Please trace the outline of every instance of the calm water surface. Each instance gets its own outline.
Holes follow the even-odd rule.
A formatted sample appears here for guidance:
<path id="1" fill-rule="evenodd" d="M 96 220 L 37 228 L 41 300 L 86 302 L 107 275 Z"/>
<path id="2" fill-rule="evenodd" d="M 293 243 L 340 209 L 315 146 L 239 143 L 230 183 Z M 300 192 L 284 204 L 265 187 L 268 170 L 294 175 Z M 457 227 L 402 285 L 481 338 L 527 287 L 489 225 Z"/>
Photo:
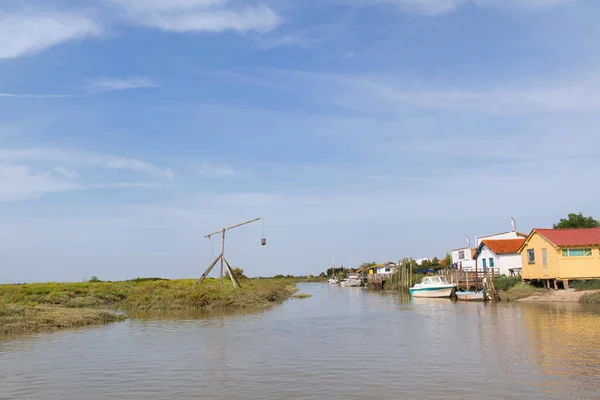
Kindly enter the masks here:
<path id="1" fill-rule="evenodd" d="M 367 293 L 359 288 L 330 287 L 326 284 L 303 284 L 300 291 L 313 294 L 313 298 L 292 300 L 269 311 L 253 314 L 224 316 L 162 315 L 103 327 L 0 340 L 0 399 L 11 399 L 246 399 L 600 399 L 600 308 L 571 304 L 512 304 L 454 303 L 448 300 L 414 299 L 395 293 Z"/>

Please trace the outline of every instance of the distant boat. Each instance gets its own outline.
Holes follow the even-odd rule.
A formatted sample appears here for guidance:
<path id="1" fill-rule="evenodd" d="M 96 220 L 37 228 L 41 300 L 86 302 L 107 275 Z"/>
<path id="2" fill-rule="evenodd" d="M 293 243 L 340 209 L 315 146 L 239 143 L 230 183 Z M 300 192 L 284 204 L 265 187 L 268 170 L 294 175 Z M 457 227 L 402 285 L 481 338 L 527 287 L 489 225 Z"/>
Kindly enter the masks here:
<path id="1" fill-rule="evenodd" d="M 485 297 L 485 292 L 483 291 L 474 292 L 472 291 L 459 291 L 455 292 L 456 295 L 458 300 L 467 301 L 483 301 Z"/>
<path id="2" fill-rule="evenodd" d="M 351 275 L 345 279 L 341 282 L 341 286 L 348 287 L 356 287 L 361 285 L 361 281 L 358 275 Z"/>
<path id="3" fill-rule="evenodd" d="M 455 287 L 453 284 L 448 283 L 447 279 L 443 276 L 427 276 L 422 279 L 421 283 L 416 284 L 412 287 L 408 289 L 412 297 L 435 298 L 439 298 L 450 297 Z"/>
<path id="4" fill-rule="evenodd" d="M 329 284 L 338 284 L 338 280 L 334 277 L 332 279 L 331 277 L 328 281 Z"/>

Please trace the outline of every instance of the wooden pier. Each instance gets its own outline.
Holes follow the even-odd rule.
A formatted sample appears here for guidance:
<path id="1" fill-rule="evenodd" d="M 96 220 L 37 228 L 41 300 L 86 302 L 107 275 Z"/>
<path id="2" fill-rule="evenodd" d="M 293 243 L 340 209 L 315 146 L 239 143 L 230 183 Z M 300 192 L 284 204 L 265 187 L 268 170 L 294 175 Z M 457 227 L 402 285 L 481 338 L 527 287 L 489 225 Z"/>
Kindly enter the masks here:
<path id="1" fill-rule="evenodd" d="M 483 286 L 483 279 L 487 276 L 492 279 L 500 274 L 498 268 L 488 268 L 486 273 L 480 270 L 479 271 L 467 269 L 462 270 L 450 269 L 439 271 L 439 275 L 445 276 L 448 281 L 449 282 L 456 285 L 458 290 L 480 290 Z"/>

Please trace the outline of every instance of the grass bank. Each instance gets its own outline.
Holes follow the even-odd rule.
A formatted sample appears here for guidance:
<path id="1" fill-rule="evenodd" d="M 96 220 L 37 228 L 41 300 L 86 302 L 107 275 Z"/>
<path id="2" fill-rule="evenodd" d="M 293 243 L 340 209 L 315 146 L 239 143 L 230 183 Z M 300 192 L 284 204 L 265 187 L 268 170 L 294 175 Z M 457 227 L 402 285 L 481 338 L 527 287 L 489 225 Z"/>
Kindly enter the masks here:
<path id="1" fill-rule="evenodd" d="M 531 296 L 548 294 L 548 289 L 538 288 L 524 283 L 520 283 L 511 287 L 507 290 L 499 290 L 498 293 L 502 301 L 513 301 L 526 298 Z"/>
<path id="2" fill-rule="evenodd" d="M 46 331 L 50 331 L 68 328 L 72 328 L 110 323 L 125 320 L 125 316 L 107 311 L 88 309 L 68 309 L 63 307 L 49 306 L 31 306 L 12 304 L 0 304 L 0 335 L 14 334 L 31 332 Z"/>
<path id="3" fill-rule="evenodd" d="M 48 326 L 71 327 L 68 323 L 62 324 L 59 320 L 65 319 L 67 314 L 71 315 L 74 321 L 80 316 L 83 325 L 113 321 L 95 320 L 87 312 L 99 313 L 98 308 L 107 308 L 126 311 L 143 310 L 214 310 L 219 309 L 230 310 L 253 309 L 268 307 L 283 302 L 297 291 L 294 279 L 241 279 L 242 289 L 234 289 L 230 281 L 226 280 L 221 288 L 217 279 L 207 279 L 202 284 L 195 286 L 195 280 L 155 280 L 137 279 L 132 281 L 112 282 L 53 283 L 13 285 L 0 285 L 0 304 L 7 311 L 9 307 L 19 306 L 19 308 L 10 308 L 11 323 L 17 318 L 21 318 L 23 327 L 45 329 L 43 324 L 30 323 L 38 315 L 48 320 Z M 0 314 L 0 326 L 8 322 L 9 313 Z M 95 314 L 99 317 L 106 314 Z M 20 310 L 18 315 L 15 310 Z"/>
<path id="4" fill-rule="evenodd" d="M 579 300 L 581 303 L 594 304 L 600 304 L 600 291 L 596 291 L 588 293 L 582 295 Z"/>

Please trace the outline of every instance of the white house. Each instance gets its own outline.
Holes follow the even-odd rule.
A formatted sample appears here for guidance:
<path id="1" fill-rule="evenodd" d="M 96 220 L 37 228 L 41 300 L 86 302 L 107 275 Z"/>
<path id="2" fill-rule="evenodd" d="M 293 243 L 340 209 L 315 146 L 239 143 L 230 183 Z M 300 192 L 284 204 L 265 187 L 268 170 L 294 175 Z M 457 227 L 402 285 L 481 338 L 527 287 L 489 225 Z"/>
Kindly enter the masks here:
<path id="1" fill-rule="evenodd" d="M 456 265 L 457 268 L 462 269 L 466 269 L 470 270 L 475 268 L 475 261 L 473 257 L 476 249 L 472 249 L 468 247 L 463 248 L 451 250 L 451 257 L 452 263 Z"/>
<path id="2" fill-rule="evenodd" d="M 376 265 L 374 269 L 376 274 L 391 274 L 396 272 L 397 270 L 397 264 L 396 264 L 392 262 Z"/>
<path id="3" fill-rule="evenodd" d="M 475 257 L 476 265 L 479 270 L 485 271 L 489 268 L 497 269 L 499 274 L 503 274 L 509 276 L 513 273 L 520 274 L 522 262 L 521 256 L 518 251 L 525 241 L 525 238 L 517 238 L 513 239 L 499 239 L 497 240 L 483 239 L 480 243 L 475 253 Z"/>

